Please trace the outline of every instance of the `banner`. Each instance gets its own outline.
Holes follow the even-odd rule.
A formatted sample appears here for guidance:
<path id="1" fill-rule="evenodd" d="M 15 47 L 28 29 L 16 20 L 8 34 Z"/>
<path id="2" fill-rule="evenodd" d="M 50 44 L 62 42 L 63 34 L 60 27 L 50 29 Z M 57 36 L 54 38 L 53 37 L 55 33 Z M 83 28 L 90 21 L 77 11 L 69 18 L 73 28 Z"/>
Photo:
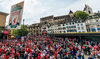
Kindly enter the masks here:
<path id="1" fill-rule="evenodd" d="M 21 2 L 17 4 L 12 6 L 11 9 L 11 11 L 10 16 L 8 29 L 20 29 L 21 27 L 21 22 L 23 11 L 24 2 Z"/>
<path id="2" fill-rule="evenodd" d="M 10 34 L 9 33 L 9 31 L 8 30 L 4 30 L 3 34 L 6 35 Z"/>

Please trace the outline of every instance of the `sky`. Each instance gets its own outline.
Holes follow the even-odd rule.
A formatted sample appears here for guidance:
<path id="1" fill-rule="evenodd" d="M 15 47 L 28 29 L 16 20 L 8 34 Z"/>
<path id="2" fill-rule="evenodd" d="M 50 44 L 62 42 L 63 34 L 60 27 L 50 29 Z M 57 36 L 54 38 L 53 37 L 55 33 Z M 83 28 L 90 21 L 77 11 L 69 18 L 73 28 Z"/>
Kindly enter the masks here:
<path id="1" fill-rule="evenodd" d="M 10 14 L 11 8 L 11 6 L 20 2 L 22 1 L 26 2 L 24 4 L 24 8 L 23 15 L 22 19 L 25 19 L 25 23 L 26 25 L 30 25 L 35 23 L 39 23 L 40 22 L 40 18 L 52 15 L 56 16 L 67 15 L 71 9 L 73 12 L 74 12 L 78 10 L 83 10 L 85 6 L 85 4 L 89 5 L 93 10 L 93 12 L 98 12 L 99 9 L 100 11 L 100 5 L 99 7 L 100 3 L 100 0 L 0 0 L 0 11 L 5 12 Z M 10 15 L 7 16 L 6 25 L 8 25 L 9 21 L 9 17 Z"/>

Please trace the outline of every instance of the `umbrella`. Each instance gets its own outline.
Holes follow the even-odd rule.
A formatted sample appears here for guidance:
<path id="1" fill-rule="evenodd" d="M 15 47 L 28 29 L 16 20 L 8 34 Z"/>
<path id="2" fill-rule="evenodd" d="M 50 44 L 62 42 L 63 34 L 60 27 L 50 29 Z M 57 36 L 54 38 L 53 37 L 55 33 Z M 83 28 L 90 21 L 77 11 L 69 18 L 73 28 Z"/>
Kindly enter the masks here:
<path id="1" fill-rule="evenodd" d="M 16 38 L 13 36 L 11 36 L 11 38 Z"/>

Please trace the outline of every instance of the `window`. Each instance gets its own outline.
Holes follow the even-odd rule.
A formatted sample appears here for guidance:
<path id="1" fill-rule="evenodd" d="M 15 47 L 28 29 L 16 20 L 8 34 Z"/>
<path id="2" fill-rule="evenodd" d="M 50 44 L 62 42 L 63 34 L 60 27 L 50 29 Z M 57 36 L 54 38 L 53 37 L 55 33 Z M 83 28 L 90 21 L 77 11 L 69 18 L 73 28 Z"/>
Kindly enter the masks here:
<path id="1" fill-rule="evenodd" d="M 74 25 L 74 21 L 72 24 Z"/>
<path id="2" fill-rule="evenodd" d="M 89 16 L 90 19 L 92 19 L 92 16 Z"/>
<path id="3" fill-rule="evenodd" d="M 80 27 L 77 28 L 80 30 Z"/>
<path id="4" fill-rule="evenodd" d="M 69 26 L 65 27 L 68 28 L 68 27 Z"/>
<path id="5" fill-rule="evenodd" d="M 81 28 L 84 29 L 84 27 Z"/>
<path id="6" fill-rule="evenodd" d="M 99 27 L 100 25 L 96 25 Z"/>
<path id="7" fill-rule="evenodd" d="M 71 23 L 70 24 L 71 26 Z"/>
<path id="8" fill-rule="evenodd" d="M 77 32 L 77 30 L 74 31 Z"/>
<path id="9" fill-rule="evenodd" d="M 70 30 L 67 30 L 67 32 L 70 32 Z"/>
<path id="10" fill-rule="evenodd" d="M 61 24 L 57 25 L 60 26 L 60 25 Z"/>
<path id="11" fill-rule="evenodd" d="M 98 20 L 95 21 L 98 22 Z"/>
<path id="12" fill-rule="evenodd" d="M 66 29 L 64 26 L 63 29 Z"/>
<path id="13" fill-rule="evenodd" d="M 80 25 L 83 26 L 83 24 Z"/>
<path id="14" fill-rule="evenodd" d="M 78 26 L 80 25 L 78 24 L 77 24 Z"/>
<path id="15" fill-rule="evenodd" d="M 76 28 L 76 26 L 73 27 Z"/>
<path id="16" fill-rule="evenodd" d="M 73 28 L 76 28 L 76 26 L 73 26 Z"/>
<path id="17" fill-rule="evenodd" d="M 78 21 L 79 23 L 81 22 L 79 21 Z"/>
<path id="18" fill-rule="evenodd" d="M 89 14 L 92 12 L 88 11 Z"/>

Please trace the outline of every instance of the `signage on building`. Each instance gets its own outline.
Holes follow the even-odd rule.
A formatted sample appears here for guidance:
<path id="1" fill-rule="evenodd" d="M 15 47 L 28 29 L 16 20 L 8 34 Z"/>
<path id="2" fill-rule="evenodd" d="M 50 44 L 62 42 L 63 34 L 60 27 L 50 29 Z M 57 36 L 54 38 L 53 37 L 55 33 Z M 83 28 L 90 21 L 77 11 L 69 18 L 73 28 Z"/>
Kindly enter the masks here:
<path id="1" fill-rule="evenodd" d="M 20 29 L 21 27 L 21 22 L 23 11 L 24 2 L 21 2 L 17 4 L 12 6 L 11 9 L 11 11 L 10 16 L 8 29 Z"/>

